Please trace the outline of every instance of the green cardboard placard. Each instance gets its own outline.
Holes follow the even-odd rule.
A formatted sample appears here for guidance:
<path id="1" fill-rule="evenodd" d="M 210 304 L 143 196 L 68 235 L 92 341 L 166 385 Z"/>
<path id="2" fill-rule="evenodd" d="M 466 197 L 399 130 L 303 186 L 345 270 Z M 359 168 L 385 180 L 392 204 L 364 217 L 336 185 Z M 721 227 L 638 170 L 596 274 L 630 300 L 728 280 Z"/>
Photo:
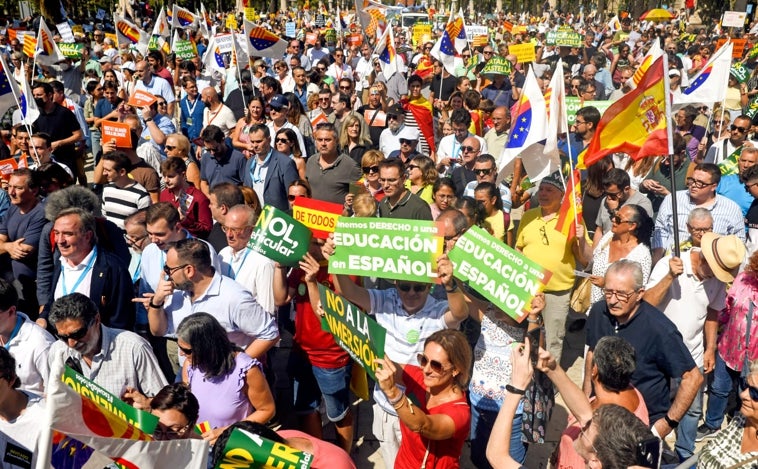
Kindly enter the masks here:
<path id="1" fill-rule="evenodd" d="M 296 266 L 306 253 L 308 249 L 312 234 L 310 229 L 284 212 L 279 210 L 272 206 L 265 205 L 248 243 L 249 248 L 283 265 L 290 266 Z"/>
<path id="2" fill-rule="evenodd" d="M 239 469 L 309 469 L 314 459 L 312 454 L 292 448 L 286 445 L 272 441 L 236 427 L 231 433 L 223 451 L 223 455 L 217 462 L 215 468 L 220 469 L 234 468 Z"/>

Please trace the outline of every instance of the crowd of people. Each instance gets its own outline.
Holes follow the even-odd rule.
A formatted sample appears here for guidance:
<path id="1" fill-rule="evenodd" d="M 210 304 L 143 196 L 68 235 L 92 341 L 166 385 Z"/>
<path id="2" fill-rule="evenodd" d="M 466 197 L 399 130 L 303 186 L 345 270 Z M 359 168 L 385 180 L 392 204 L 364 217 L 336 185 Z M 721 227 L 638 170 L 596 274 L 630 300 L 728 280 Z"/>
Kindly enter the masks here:
<path id="1" fill-rule="evenodd" d="M 409 28 L 391 24 L 400 67 L 389 75 L 375 51 L 376 35 L 353 42 L 339 34 L 334 42 L 313 25 L 303 23 L 302 37 L 290 37 L 282 57 L 253 57 L 220 73 L 203 58 L 210 37 L 195 29 L 182 33 L 194 39 L 199 54 L 189 59 L 115 43 L 101 24 L 79 36 L 82 57 L 44 65 L 27 57 L 9 25 L 0 36 L 0 52 L 8 66 L 0 76 L 30 90 L 40 114 L 31 122 L 12 108 L 5 114 L 0 159 L 14 161 L 0 192 L 0 449 L 12 443 L 34 452 L 51 371 L 68 366 L 123 400 L 160 418 L 155 439 L 203 438 L 218 461 L 231 432 L 237 427 L 315 455 L 313 467 L 350 467 L 357 435 L 350 384 L 358 366 L 323 327 L 318 285 L 329 287 L 373 317 L 387 332 L 383 358 L 377 363 L 371 425 L 386 468 L 523 467 L 529 445 L 543 444 L 557 390 L 572 414 L 552 458 L 553 467 L 659 467 L 662 460 L 692 462 L 696 442 L 705 441 L 698 468 L 758 466 L 758 345 L 752 325 L 758 293 L 758 118 L 751 105 L 758 90 L 758 71 L 732 78 L 726 102 L 679 106 L 673 117 L 673 154 L 636 160 L 625 154 L 609 155 L 582 172 L 581 218 L 568 236 L 557 227 L 566 195 L 566 170 L 536 180 L 519 158 L 503 162 L 500 157 L 517 124 L 513 121 L 530 67 L 544 90 L 555 73 L 563 75 L 567 93 L 580 102 L 569 133 L 558 136 L 562 163 L 570 168 L 592 140 L 602 116 L 598 102 L 616 100 L 629 90 L 627 83 L 656 40 L 667 54 L 672 95 L 681 94 L 706 66 L 722 35 L 720 30 L 685 28 L 684 19 L 658 25 L 622 16 L 616 30 L 609 18 L 550 12 L 538 19 L 499 15 L 491 21 L 487 41 L 456 54 L 455 73 L 433 53 L 436 37 L 414 38 Z M 333 239 L 313 239 L 297 268 L 287 268 L 247 246 L 264 205 L 290 212 L 296 197 L 339 203 L 345 216 L 435 220 L 445 236 L 445 252 L 437 260 L 438 284 L 330 274 L 327 264 L 336 249 Z M 471 226 L 478 226 L 552 273 L 521 323 L 456 278 L 448 253 Z M 584 382 L 573 383 L 561 366 L 566 331 L 586 330 Z M 293 401 L 280 407 L 272 369 L 283 357 L 276 346 L 285 332 L 295 339 L 285 367 L 294 389 Z M 546 33 L 560 26 L 579 34 L 581 46 L 550 45 Z M 508 46 L 534 44 L 535 61 L 522 64 Z M 125 142 L 103 137 L 103 122 L 129 129 Z M 751 48 L 758 37 L 751 29 L 740 63 L 753 68 Z M 283 36 L 286 14 L 260 21 Z M 322 411 L 335 430 L 334 445 L 323 441 Z M 294 415 L 295 429 L 271 430 L 286 413 Z M 481 73 L 492 60 L 503 62 L 506 73 Z M 150 105 L 129 104 L 136 93 L 155 97 Z M 471 443 L 471 461 L 460 461 L 465 441 Z M 675 446 L 668 452 L 662 440 L 676 431 Z M 204 421 L 210 425 L 198 435 L 193 428 Z M 90 157 L 95 170 L 84 171 Z"/>

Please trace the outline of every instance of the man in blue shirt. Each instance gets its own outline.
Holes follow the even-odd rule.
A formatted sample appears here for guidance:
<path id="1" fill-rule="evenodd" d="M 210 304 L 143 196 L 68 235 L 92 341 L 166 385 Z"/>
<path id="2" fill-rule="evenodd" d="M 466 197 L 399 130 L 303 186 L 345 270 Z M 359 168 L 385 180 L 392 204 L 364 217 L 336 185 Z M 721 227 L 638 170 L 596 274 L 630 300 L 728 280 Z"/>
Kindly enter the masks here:
<path id="1" fill-rule="evenodd" d="M 243 154 L 232 147 L 231 142 L 225 139 L 223 131 L 215 125 L 208 125 L 201 133 L 200 137 L 203 141 L 204 150 L 201 162 L 201 189 L 206 196 L 210 196 L 210 188 L 222 182 L 230 182 L 236 185 L 242 185 L 244 178 L 244 173 L 247 160 Z"/>
<path id="2" fill-rule="evenodd" d="M 722 177 L 716 191 L 716 193 L 725 197 L 733 201 L 739 205 L 742 210 L 743 217 L 746 214 L 754 199 L 745 189 L 745 185 L 748 181 L 745 177 L 747 170 L 758 163 L 758 148 L 752 147 L 744 147 L 741 152 L 738 159 L 738 167 L 739 173 L 726 175 Z"/>
<path id="3" fill-rule="evenodd" d="M 180 128 L 182 133 L 192 142 L 199 137 L 203 127 L 203 114 L 205 107 L 204 103 L 200 98 L 196 80 L 193 77 L 187 76 L 182 79 L 182 85 L 186 95 L 180 102 Z"/>

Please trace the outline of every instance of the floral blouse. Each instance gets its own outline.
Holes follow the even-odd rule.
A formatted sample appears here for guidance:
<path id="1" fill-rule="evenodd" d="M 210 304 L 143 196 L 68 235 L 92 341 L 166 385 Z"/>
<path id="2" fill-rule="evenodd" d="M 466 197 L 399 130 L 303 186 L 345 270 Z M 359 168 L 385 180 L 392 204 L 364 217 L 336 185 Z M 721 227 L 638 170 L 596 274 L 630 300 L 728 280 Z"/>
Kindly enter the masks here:
<path id="1" fill-rule="evenodd" d="M 748 360 L 758 359 L 758 276 L 755 272 L 743 271 L 736 277 L 732 286 L 727 293 L 726 306 L 719 314 L 718 318 L 720 332 L 717 343 L 718 352 L 728 367 L 734 370 L 741 371 L 746 352 L 745 346 L 746 338 L 747 318 L 751 300 L 753 304 L 753 309 L 750 334 Z"/>

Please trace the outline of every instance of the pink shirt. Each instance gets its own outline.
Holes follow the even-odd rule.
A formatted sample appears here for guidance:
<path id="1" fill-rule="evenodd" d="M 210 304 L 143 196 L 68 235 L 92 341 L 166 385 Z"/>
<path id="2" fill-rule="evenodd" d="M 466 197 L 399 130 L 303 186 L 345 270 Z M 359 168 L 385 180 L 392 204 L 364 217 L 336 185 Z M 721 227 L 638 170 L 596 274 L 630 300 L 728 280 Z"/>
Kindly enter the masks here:
<path id="1" fill-rule="evenodd" d="M 296 438 L 301 438 L 308 439 L 313 446 L 312 453 L 314 457 L 311 467 L 313 469 L 355 469 L 356 467 L 349 455 L 342 449 L 335 445 L 319 439 L 305 433 L 295 430 L 281 430 L 276 432 L 285 439 Z"/>
<path id="2" fill-rule="evenodd" d="M 743 271 L 736 277 L 732 286 L 727 293 L 726 304 L 725 308 L 719 313 L 718 320 L 721 333 L 718 338 L 717 343 L 718 352 L 728 367 L 737 371 L 741 371 L 746 352 L 745 347 L 745 336 L 747 325 L 747 318 L 750 302 L 758 303 L 758 276 L 755 272 Z M 754 305 L 751 325 L 748 360 L 758 359 L 758 306 Z"/>

